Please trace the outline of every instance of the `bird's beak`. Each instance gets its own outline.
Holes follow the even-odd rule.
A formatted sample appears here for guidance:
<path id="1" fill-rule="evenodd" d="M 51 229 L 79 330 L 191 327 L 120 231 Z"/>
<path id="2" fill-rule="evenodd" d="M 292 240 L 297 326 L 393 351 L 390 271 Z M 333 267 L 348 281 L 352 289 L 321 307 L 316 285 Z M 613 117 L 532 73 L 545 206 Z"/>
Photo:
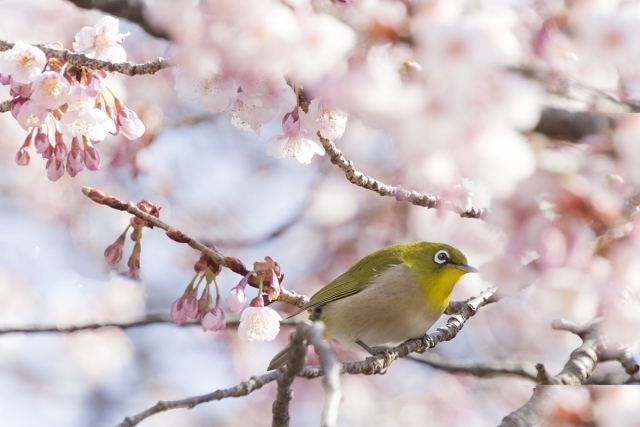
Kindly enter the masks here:
<path id="1" fill-rule="evenodd" d="M 453 264 L 457 269 L 461 270 L 466 273 L 479 273 L 479 271 L 478 269 L 473 267 L 466 264 Z"/>

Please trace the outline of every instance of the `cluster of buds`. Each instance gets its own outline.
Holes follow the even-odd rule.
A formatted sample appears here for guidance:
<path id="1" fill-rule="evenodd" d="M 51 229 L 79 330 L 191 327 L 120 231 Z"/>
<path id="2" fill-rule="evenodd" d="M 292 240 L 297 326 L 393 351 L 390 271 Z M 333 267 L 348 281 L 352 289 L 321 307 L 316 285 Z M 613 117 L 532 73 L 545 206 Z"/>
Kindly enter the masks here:
<path id="1" fill-rule="evenodd" d="M 174 302 L 171 308 L 171 315 L 173 322 L 180 325 L 185 323 L 187 319 L 198 319 L 201 323 L 202 327 L 205 332 L 209 330 L 214 331 L 225 329 L 226 325 L 224 312 L 221 306 L 221 300 L 217 283 L 215 278 L 220 272 L 221 268 L 219 265 L 208 262 L 203 256 L 194 266 L 195 274 L 191 281 L 184 291 L 183 295 Z M 216 296 L 216 301 L 214 306 L 213 303 L 211 293 L 211 283 L 215 284 Z M 204 289 L 198 299 L 198 290 L 203 280 L 205 282 Z"/>
<path id="2" fill-rule="evenodd" d="M 41 49 L 18 40 L 12 48 L 0 55 L 0 83 L 10 86 L 12 115 L 28 133 L 24 143 L 15 156 L 17 165 L 29 165 L 32 148 L 46 160 L 47 177 L 55 182 L 67 172 L 72 178 L 85 168 L 92 171 L 99 170 L 100 157 L 93 145 L 105 139 L 108 134 L 121 134 L 129 139 L 136 139 L 144 133 L 145 127 L 134 111 L 127 108 L 104 84 L 106 73 L 71 64 L 54 57 L 48 57 Z M 108 16 L 103 18 L 93 27 L 86 27 L 76 34 L 72 50 L 91 58 L 114 62 L 123 62 L 127 57 L 120 44 L 128 34 L 118 34 L 118 20 Z M 63 49 L 62 45 L 56 44 L 50 48 Z"/>
<path id="3" fill-rule="evenodd" d="M 127 263 L 129 269 L 126 274 L 130 277 L 139 280 L 142 231 L 143 227 L 148 227 L 152 228 L 152 224 L 138 217 L 133 216 L 122 234 L 118 237 L 116 241 L 107 247 L 104 253 L 105 260 L 109 265 L 114 266 L 122 259 L 124 245 L 128 231 L 131 227 L 133 229 L 129 235 L 130 239 L 134 242 L 134 246 Z M 158 219 L 161 208 L 148 201 L 144 200 L 135 205 L 142 211 Z"/>

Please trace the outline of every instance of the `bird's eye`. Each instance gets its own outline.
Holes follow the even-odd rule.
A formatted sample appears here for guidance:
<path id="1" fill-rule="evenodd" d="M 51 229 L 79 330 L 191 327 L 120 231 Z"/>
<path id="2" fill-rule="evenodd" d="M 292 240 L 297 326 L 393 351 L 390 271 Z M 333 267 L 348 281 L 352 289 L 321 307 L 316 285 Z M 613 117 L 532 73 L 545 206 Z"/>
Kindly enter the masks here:
<path id="1" fill-rule="evenodd" d="M 441 250 L 436 253 L 434 257 L 434 261 L 438 264 L 443 264 L 447 262 L 450 258 L 450 257 L 449 253 L 445 250 Z"/>

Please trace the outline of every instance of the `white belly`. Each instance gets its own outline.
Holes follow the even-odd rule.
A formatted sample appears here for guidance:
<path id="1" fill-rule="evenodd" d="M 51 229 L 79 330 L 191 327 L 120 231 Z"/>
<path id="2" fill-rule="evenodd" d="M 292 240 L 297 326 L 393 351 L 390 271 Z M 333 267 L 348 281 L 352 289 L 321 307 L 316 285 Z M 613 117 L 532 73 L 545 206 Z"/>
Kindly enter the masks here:
<path id="1" fill-rule="evenodd" d="M 375 278 L 370 286 L 356 294 L 324 305 L 322 318 L 326 325 L 326 333 L 328 337 L 337 339 L 347 346 L 359 340 L 370 346 L 401 342 L 407 339 L 421 337 L 442 314 L 428 309 L 424 301 L 424 296 L 418 285 L 418 281 L 413 272 L 403 265 L 391 267 Z M 387 283 L 382 287 L 381 282 Z"/>

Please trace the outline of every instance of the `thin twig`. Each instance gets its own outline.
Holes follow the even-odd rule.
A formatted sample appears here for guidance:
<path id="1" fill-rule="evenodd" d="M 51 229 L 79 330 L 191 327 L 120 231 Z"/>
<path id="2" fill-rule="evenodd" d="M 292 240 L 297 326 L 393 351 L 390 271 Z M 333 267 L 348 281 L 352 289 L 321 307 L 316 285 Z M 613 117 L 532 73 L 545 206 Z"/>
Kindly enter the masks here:
<path id="1" fill-rule="evenodd" d="M 394 197 L 399 201 L 406 201 L 415 205 L 429 208 L 442 209 L 456 213 L 462 217 L 471 218 L 480 218 L 486 213 L 486 209 L 471 208 L 470 210 L 464 210 L 455 204 L 436 195 L 426 194 L 411 190 L 407 190 L 399 186 L 394 186 L 383 183 L 356 170 L 352 161 L 345 158 L 344 154 L 339 150 L 333 142 L 321 136 L 319 131 L 317 135 L 332 163 L 338 166 L 345 174 L 347 180 L 353 184 L 375 192 L 382 196 Z"/>
<path id="2" fill-rule="evenodd" d="M 103 192 L 99 190 L 88 187 L 82 187 L 82 193 L 96 203 L 110 207 L 114 209 L 127 212 L 145 221 L 150 228 L 157 227 L 165 231 L 167 236 L 171 239 L 179 243 L 184 243 L 208 257 L 212 261 L 244 277 L 250 272 L 239 259 L 227 256 L 180 231 L 172 227 L 155 216 L 143 211 L 132 202 L 126 202 Z M 292 291 L 289 291 L 281 287 L 279 296 L 276 300 L 288 304 L 301 307 L 309 300 L 306 296 L 299 295 Z M 257 275 L 253 274 L 248 279 L 248 283 L 255 287 L 259 286 Z"/>
<path id="3" fill-rule="evenodd" d="M 172 401 L 160 401 L 152 407 L 142 412 L 131 417 L 127 417 L 116 427 L 133 427 L 145 419 L 153 415 L 169 410 L 181 408 L 191 409 L 199 404 L 231 397 L 240 397 L 245 396 L 267 384 L 277 379 L 280 371 L 271 371 L 270 373 L 255 377 L 241 383 L 234 387 L 215 391 L 211 393 L 184 399 Z"/>
<path id="4" fill-rule="evenodd" d="M 482 378 L 500 376 L 516 376 L 535 381 L 537 380 L 535 366 L 530 363 L 520 363 L 505 361 L 479 362 L 472 362 L 470 361 L 446 359 L 436 353 L 426 352 L 421 355 L 410 355 L 409 359 L 426 364 L 432 367 L 446 372 L 455 373 L 465 373 Z"/>
<path id="5" fill-rule="evenodd" d="M 42 50 L 47 56 L 56 58 L 74 65 L 91 69 L 123 74 L 129 76 L 150 74 L 154 74 L 163 69 L 174 65 L 162 57 L 140 64 L 129 62 L 115 63 L 89 58 L 80 53 L 74 53 L 65 49 L 54 49 L 41 44 L 35 44 L 34 46 Z M 8 50 L 12 48 L 14 44 L 0 39 L 0 52 Z"/>
<path id="6" fill-rule="evenodd" d="M 91 323 L 83 325 L 60 326 L 46 325 L 35 325 L 15 327 L 0 327 L 0 335 L 7 334 L 22 333 L 26 334 L 49 333 L 72 333 L 85 330 L 93 330 L 108 327 L 118 328 L 123 330 L 155 324 L 175 324 L 169 314 L 149 314 L 139 319 L 125 322 L 119 322 Z M 227 321 L 226 328 L 235 328 L 239 326 L 239 319 L 237 315 L 226 314 Z M 200 326 L 201 322 L 197 320 L 190 320 L 181 325 L 175 325 L 184 327 L 193 326 Z M 298 321 L 291 319 L 287 319 L 280 321 L 281 325 L 290 326 L 296 326 Z"/>
<path id="7" fill-rule="evenodd" d="M 11 110 L 12 100 L 7 100 L 0 103 L 0 113 L 2 113 L 7 112 Z"/>

